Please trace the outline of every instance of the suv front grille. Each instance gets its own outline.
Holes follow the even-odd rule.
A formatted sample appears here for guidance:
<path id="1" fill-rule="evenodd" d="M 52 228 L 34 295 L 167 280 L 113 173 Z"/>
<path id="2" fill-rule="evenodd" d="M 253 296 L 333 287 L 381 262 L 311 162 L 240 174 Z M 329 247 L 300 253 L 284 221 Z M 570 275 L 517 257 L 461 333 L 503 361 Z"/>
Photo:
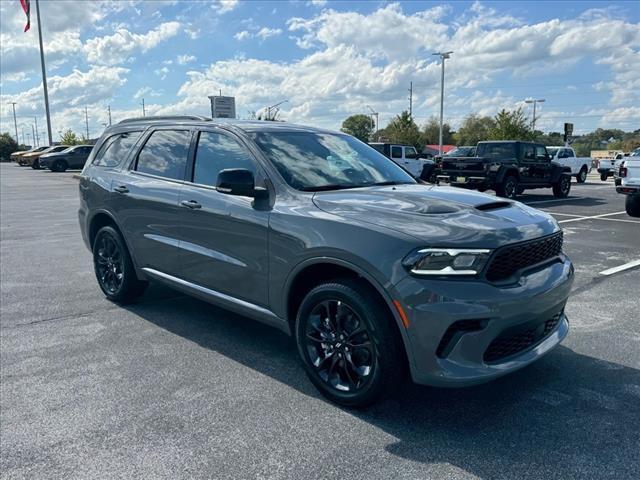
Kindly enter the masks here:
<path id="1" fill-rule="evenodd" d="M 550 319 L 536 325 L 528 324 L 517 331 L 512 330 L 507 333 L 500 336 L 493 340 L 485 352 L 483 358 L 486 363 L 495 363 L 505 358 L 521 352 L 541 342 L 551 334 L 556 328 L 562 316 L 562 311 Z"/>
<path id="2" fill-rule="evenodd" d="M 534 240 L 506 246 L 498 249 L 491 260 L 487 269 L 486 278 L 490 281 L 498 281 L 507 279 L 520 269 L 534 265 L 557 256 L 562 252 L 563 237 L 562 230 L 552 235 Z"/>

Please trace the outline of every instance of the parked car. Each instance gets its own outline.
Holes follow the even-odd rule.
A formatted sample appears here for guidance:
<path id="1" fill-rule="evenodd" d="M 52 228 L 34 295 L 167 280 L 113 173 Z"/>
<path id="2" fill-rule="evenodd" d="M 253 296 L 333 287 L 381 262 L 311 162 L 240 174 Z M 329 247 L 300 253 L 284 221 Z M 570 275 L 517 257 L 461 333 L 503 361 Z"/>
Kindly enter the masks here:
<path id="1" fill-rule="evenodd" d="M 521 368 L 548 353 L 564 339 L 569 329 L 564 309 L 574 278 L 573 266 L 562 250 L 562 232 L 553 216 L 525 205 L 462 189 L 422 185 L 381 153 L 345 134 L 285 123 L 211 119 L 193 116 L 132 119 L 107 128 L 90 155 L 79 180 L 80 201 L 79 222 L 85 244 L 92 252 L 97 282 L 108 299 L 125 304 L 142 294 L 151 279 L 273 326 L 293 336 L 304 368 L 314 385 L 327 397 L 346 406 L 364 406 L 402 383 L 406 370 L 417 383 L 445 386 L 462 386 L 485 382 Z"/>
<path id="2" fill-rule="evenodd" d="M 588 174 L 591 170 L 592 166 L 592 159 L 589 157 L 577 157 L 573 148 L 561 146 L 553 146 L 551 147 L 547 147 L 547 153 L 551 156 L 551 160 L 559 164 L 571 168 L 571 175 L 575 177 L 578 183 L 585 183 Z"/>
<path id="3" fill-rule="evenodd" d="M 626 195 L 625 203 L 625 207 L 627 214 L 633 217 L 640 217 L 640 150 L 636 150 L 630 156 L 625 159 L 622 163 L 615 181 L 616 189 L 617 193 Z"/>
<path id="4" fill-rule="evenodd" d="M 438 181 L 461 187 L 482 190 L 494 189 L 499 197 L 514 198 L 528 189 L 552 187 L 555 198 L 563 198 L 569 195 L 571 184 L 571 172 L 570 168 L 551 161 L 544 145 L 530 142 L 514 141 L 490 141 L 477 143 L 477 157 L 455 157 L 443 156 L 437 174 Z"/>
<path id="5" fill-rule="evenodd" d="M 39 151 L 28 153 L 19 157 L 17 162 L 22 166 L 30 166 L 34 169 L 40 169 L 40 165 L 39 160 L 41 156 L 45 154 L 59 152 L 68 148 L 68 145 L 57 145 L 55 146 L 51 146 Z"/>
<path id="6" fill-rule="evenodd" d="M 422 154 L 418 153 L 415 147 L 408 145 L 374 142 L 369 145 L 399 165 L 410 173 L 416 178 L 420 178 L 426 181 L 430 181 L 435 165 L 435 161 L 423 157 Z"/>
<path id="7" fill-rule="evenodd" d="M 609 177 L 614 176 L 621 164 L 624 159 L 624 153 L 617 153 L 614 157 L 610 158 L 600 158 L 598 161 L 598 166 L 597 170 L 600 175 L 601 181 L 606 181 Z"/>
<path id="8" fill-rule="evenodd" d="M 457 157 L 476 157 L 476 146 L 459 146 L 455 148 L 444 154 L 444 156 Z"/>
<path id="9" fill-rule="evenodd" d="M 41 152 L 49 147 L 46 146 L 42 146 L 42 147 L 33 148 L 28 150 L 19 151 L 11 153 L 10 157 L 11 161 L 13 161 L 18 162 L 19 158 L 24 155 L 31 153 L 34 153 Z"/>
<path id="10" fill-rule="evenodd" d="M 93 147 L 92 145 L 76 145 L 57 152 L 40 155 L 39 162 L 41 168 L 48 168 L 53 171 L 59 172 L 63 172 L 70 168 L 73 169 L 78 169 L 83 167 Z"/>

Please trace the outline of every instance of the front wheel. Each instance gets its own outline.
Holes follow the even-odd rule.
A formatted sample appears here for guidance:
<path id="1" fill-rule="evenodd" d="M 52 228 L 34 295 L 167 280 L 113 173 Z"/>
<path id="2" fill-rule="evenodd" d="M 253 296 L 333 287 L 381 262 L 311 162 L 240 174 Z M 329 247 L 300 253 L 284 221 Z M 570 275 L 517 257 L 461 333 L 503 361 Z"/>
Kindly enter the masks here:
<path id="1" fill-rule="evenodd" d="M 341 405 L 352 407 L 364 407 L 376 401 L 384 392 L 392 392 L 403 378 L 404 366 L 401 338 L 388 309 L 374 290 L 363 282 L 345 279 L 322 284 L 312 289 L 305 297 L 299 309 L 296 321 L 296 341 L 299 354 L 308 377 L 324 396 Z"/>
<path id="2" fill-rule="evenodd" d="M 627 195 L 625 202 L 625 209 L 628 215 L 632 217 L 640 217 L 640 195 Z"/>
<path id="3" fill-rule="evenodd" d="M 606 181 L 608 178 L 608 174 L 606 173 L 601 173 L 600 177 L 601 181 Z"/>
<path id="4" fill-rule="evenodd" d="M 62 172 L 66 171 L 67 167 L 67 163 L 61 160 L 58 160 L 52 165 L 51 170 L 55 172 Z"/>
<path id="5" fill-rule="evenodd" d="M 120 233 L 111 226 L 105 226 L 99 230 L 93 244 L 93 251 L 94 269 L 98 283 L 103 292 L 109 300 L 120 303 L 129 303 L 142 294 L 147 286 L 147 282 L 140 281 L 137 277 L 134 266 L 125 243 Z"/>
<path id="6" fill-rule="evenodd" d="M 32 169 L 38 169 L 42 168 L 40 166 L 39 159 L 34 159 L 31 165 Z"/>
<path id="7" fill-rule="evenodd" d="M 501 197 L 513 199 L 517 196 L 518 192 L 518 181 L 516 177 L 512 175 L 508 175 L 501 184 L 496 186 L 496 194 Z"/>
<path id="8" fill-rule="evenodd" d="M 556 198 L 565 198 L 569 195 L 571 186 L 571 178 L 569 175 L 563 174 L 557 183 L 553 184 L 552 189 L 553 187 L 553 193 Z"/>
<path id="9" fill-rule="evenodd" d="M 586 167 L 584 165 L 579 172 L 576 177 L 577 182 L 580 183 L 585 183 L 586 181 L 588 172 Z"/>

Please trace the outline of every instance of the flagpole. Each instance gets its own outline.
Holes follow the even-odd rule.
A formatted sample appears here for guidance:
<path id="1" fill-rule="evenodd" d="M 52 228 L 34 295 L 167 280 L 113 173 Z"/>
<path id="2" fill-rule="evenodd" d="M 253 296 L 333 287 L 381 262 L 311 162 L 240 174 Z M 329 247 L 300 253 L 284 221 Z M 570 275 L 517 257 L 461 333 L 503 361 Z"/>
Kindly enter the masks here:
<path id="1" fill-rule="evenodd" d="M 45 106 L 47 125 L 47 129 L 49 144 L 49 146 L 53 145 L 51 125 L 49 103 L 47 82 L 45 64 L 42 35 L 41 18 L 40 20 L 39 0 L 35 0 L 36 5 L 36 9 L 38 28 L 39 41 L 42 75 L 44 92 Z"/>

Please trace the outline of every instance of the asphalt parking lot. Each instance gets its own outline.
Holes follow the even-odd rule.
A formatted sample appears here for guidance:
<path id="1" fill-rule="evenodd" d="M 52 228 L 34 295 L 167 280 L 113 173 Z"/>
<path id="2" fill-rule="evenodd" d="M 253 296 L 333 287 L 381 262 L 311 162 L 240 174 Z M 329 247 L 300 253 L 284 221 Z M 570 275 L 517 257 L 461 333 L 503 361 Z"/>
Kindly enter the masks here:
<path id="1" fill-rule="evenodd" d="M 638 478 L 640 458 L 640 267 L 602 276 L 601 272 L 640 259 L 640 221 L 624 214 L 624 197 L 615 193 L 612 180 L 603 183 L 593 174 L 585 185 L 574 184 L 569 199 L 555 200 L 547 189 L 522 196 L 524 202 L 553 214 L 565 229 L 565 249 L 576 265 L 576 282 L 567 309 L 572 331 L 561 347 L 530 367 L 485 386 L 452 390 L 407 385 L 391 399 L 364 411 L 348 411 L 325 401 L 305 377 L 290 339 L 275 330 L 159 286 L 152 286 L 139 303 L 123 308 L 105 301 L 93 276 L 90 255 L 81 241 L 77 220 L 77 181 L 71 173 L 51 173 L 1 163 L 0 309 L 1 411 L 0 422 L 1 478 L 213 478 L 488 479 Z"/>

